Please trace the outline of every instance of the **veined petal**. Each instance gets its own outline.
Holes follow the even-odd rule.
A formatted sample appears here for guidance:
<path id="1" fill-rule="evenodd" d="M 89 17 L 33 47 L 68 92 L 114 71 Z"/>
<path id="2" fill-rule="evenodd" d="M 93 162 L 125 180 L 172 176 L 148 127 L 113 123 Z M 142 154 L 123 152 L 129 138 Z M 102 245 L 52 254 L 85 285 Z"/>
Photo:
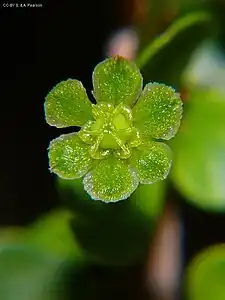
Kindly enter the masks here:
<path id="1" fill-rule="evenodd" d="M 146 142 L 141 144 L 137 149 L 133 148 L 133 153 L 130 162 L 132 166 L 136 171 L 141 184 L 150 184 L 155 182 L 159 180 L 162 180 L 166 178 L 169 172 L 172 162 L 171 155 L 172 157 L 170 147 L 163 143 L 156 142 L 150 141 L 152 142 Z"/>
<path id="2" fill-rule="evenodd" d="M 142 84 L 143 80 L 140 71 L 134 63 L 129 61 L 122 57 L 117 56 L 113 58 L 109 58 L 98 64 L 95 68 L 93 74 L 93 79 L 94 95 L 98 103 L 99 102 L 105 102 L 117 105 L 121 102 L 131 107 L 133 106 L 141 92 L 142 88 Z"/>
<path id="3" fill-rule="evenodd" d="M 134 125 L 145 135 L 149 135 L 154 138 L 168 140 L 172 138 L 176 133 L 180 125 L 180 120 L 182 116 L 182 102 L 178 93 L 175 92 L 174 89 L 163 84 L 155 83 L 148 83 L 145 87 L 139 99 L 132 110 L 133 114 Z"/>
<path id="4" fill-rule="evenodd" d="M 91 103 L 88 98 L 85 90 L 81 82 L 77 80 L 71 79 L 58 83 L 49 93 L 46 98 L 45 105 L 45 110 L 46 120 L 49 125 L 54 126 L 61 128 L 71 126 L 81 126 L 85 124 L 89 119 L 92 119 L 92 114 Z"/>
<path id="5" fill-rule="evenodd" d="M 89 170 L 92 164 L 93 160 L 90 156 L 89 151 L 90 146 L 83 142 L 76 133 L 62 135 L 58 138 L 54 139 L 50 144 L 49 149 L 49 158 L 50 170 L 57 175 L 62 178 L 67 179 L 73 179 L 80 178 L 86 174 Z"/>
<path id="6" fill-rule="evenodd" d="M 125 160 L 117 158 L 113 156 L 109 156 L 109 157 L 100 161 L 92 171 L 85 176 L 83 181 L 84 185 L 84 188 L 90 195 L 94 200 L 100 200 L 104 202 L 116 202 L 128 198 L 134 191 L 137 187 L 139 183 L 135 173 L 128 165 Z"/>

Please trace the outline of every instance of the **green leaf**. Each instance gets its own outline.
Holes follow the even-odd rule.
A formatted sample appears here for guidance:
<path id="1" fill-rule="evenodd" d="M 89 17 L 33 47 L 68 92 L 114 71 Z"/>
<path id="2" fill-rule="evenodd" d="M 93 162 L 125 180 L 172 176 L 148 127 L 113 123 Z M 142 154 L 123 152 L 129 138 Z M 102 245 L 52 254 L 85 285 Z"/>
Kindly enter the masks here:
<path id="1" fill-rule="evenodd" d="M 87 173 L 91 166 L 93 161 L 89 154 L 89 145 L 85 144 L 78 136 L 75 132 L 70 134 L 62 135 L 58 138 L 51 141 L 49 148 L 49 156 L 50 170 L 59 176 L 65 179 L 72 179 L 79 178 L 83 176 Z"/>
<path id="2" fill-rule="evenodd" d="M 224 182 L 225 174 L 225 124 L 224 120 L 225 112 L 225 95 L 215 90 L 206 89 L 193 92 L 190 95 L 188 104 L 185 110 L 186 111 L 182 126 L 178 134 L 171 144 L 174 156 L 172 172 L 171 171 L 172 180 L 177 189 L 183 194 L 188 201 L 202 209 L 216 211 L 225 211 L 225 186 Z"/>
<path id="3" fill-rule="evenodd" d="M 162 180 L 166 178 L 170 170 L 171 165 L 172 161 L 171 156 L 171 151 L 169 147 L 164 143 L 152 142 L 146 142 L 142 144 L 136 149 L 133 149 L 132 157 L 130 160 L 132 165 L 136 171 L 141 184 L 151 184 L 159 180 Z"/>
<path id="4" fill-rule="evenodd" d="M 163 201 L 165 194 L 165 181 L 161 181 L 151 185 L 139 185 L 135 191 L 127 201 L 122 201 L 106 204 L 100 201 L 93 201 L 84 190 L 81 179 L 75 180 L 64 180 L 58 177 L 57 184 L 58 182 L 59 193 L 67 206 L 74 211 L 76 216 L 73 223 L 74 233 L 83 251 L 87 256 L 88 260 L 95 264 L 107 266 L 126 266 L 143 263 L 145 262 L 152 236 L 154 234 L 155 224 L 161 212 L 163 205 Z"/>
<path id="5" fill-rule="evenodd" d="M 116 57 L 107 59 L 97 65 L 94 70 L 93 75 L 93 79 L 94 95 L 97 101 L 101 103 L 101 101 L 117 105 L 121 102 L 131 107 L 133 106 L 141 92 L 142 88 L 142 76 L 139 70 L 133 62 L 130 62 L 124 58 L 118 56 Z"/>
<path id="6" fill-rule="evenodd" d="M 169 140 L 175 135 L 180 125 L 180 120 L 182 116 L 182 103 L 179 94 L 175 93 L 174 89 L 163 84 L 155 83 L 148 83 L 145 87 L 139 99 L 135 105 L 133 109 L 133 115 L 134 125 L 140 130 L 142 134 L 151 136 L 153 138 Z"/>
<path id="7" fill-rule="evenodd" d="M 81 82 L 77 80 L 69 79 L 58 84 L 49 92 L 46 98 L 45 105 L 45 110 L 46 120 L 49 125 L 54 126 L 61 128 L 71 126 L 81 126 L 85 124 L 89 119 L 92 119 L 91 103 L 88 98 L 85 90 Z"/>
<path id="8" fill-rule="evenodd" d="M 45 256 L 36 251 L 33 251 L 21 245 L 12 245 L 8 246 L 0 246 L 0 290 L 1 300 L 60 300 L 63 295 L 61 294 L 63 285 L 62 280 L 62 270 L 63 266 L 62 261 L 53 260 L 52 258 Z"/>
<path id="9" fill-rule="evenodd" d="M 140 184 L 133 194 L 131 196 L 129 200 L 132 206 L 133 206 L 144 216 L 146 216 L 147 220 L 151 220 L 152 224 L 152 229 L 154 229 L 155 223 L 153 222 L 157 222 L 163 210 L 166 191 L 166 181 L 159 181 L 152 184 Z"/>
<path id="10" fill-rule="evenodd" d="M 71 229 L 70 224 L 73 218 L 73 213 L 68 210 L 64 210 L 56 210 L 42 216 L 36 221 L 24 229 L 23 236 L 23 243 L 32 247 L 40 251 L 48 254 L 54 257 L 61 259 L 74 259 L 79 262 L 82 258 L 82 252 L 79 246 Z"/>
<path id="11" fill-rule="evenodd" d="M 187 270 L 185 280 L 185 291 L 187 300 L 225 300 L 225 283 L 224 285 L 225 277 L 225 244 L 219 244 L 221 245 L 212 246 L 203 251 L 194 258 L 190 264 Z"/>
<path id="12" fill-rule="evenodd" d="M 193 12 L 190 14 L 188 14 L 177 20 L 162 34 L 158 37 L 152 42 L 148 45 L 146 47 L 140 54 L 137 59 L 137 65 L 141 68 L 149 62 L 158 52 L 175 38 L 179 33 L 192 26 L 196 24 L 209 21 L 211 18 L 210 14 L 209 14 L 205 12 Z"/>
<path id="13" fill-rule="evenodd" d="M 151 185 L 140 185 L 128 201 L 121 201 L 117 203 L 112 203 L 106 204 L 100 201 L 96 202 L 87 197 L 87 195 L 83 190 L 81 180 L 71 181 L 59 179 L 60 190 L 65 201 L 70 202 L 71 209 L 73 209 L 78 217 L 74 219 L 73 228 L 77 239 L 88 259 L 97 264 L 115 266 L 124 266 L 131 265 L 145 261 L 149 246 L 150 238 L 154 231 L 155 226 L 155 222 L 160 213 L 164 196 L 164 190 L 161 182 Z M 71 197 L 68 196 L 71 192 Z"/>
<path id="14" fill-rule="evenodd" d="M 15 226 L 8 226 L 6 227 L 1 227 L 0 230 L 0 246 L 2 245 L 9 244 L 21 241 L 23 235 L 24 229 L 23 227 Z"/>
<path id="15" fill-rule="evenodd" d="M 105 202 L 114 202 L 128 198 L 133 192 L 137 187 L 139 183 L 135 173 L 131 170 L 126 161 L 122 159 L 118 159 L 113 156 L 111 156 L 105 159 L 104 159 L 99 162 L 95 169 L 94 169 L 84 177 L 83 184 L 84 182 L 84 188 L 90 195 L 93 199 L 97 200 L 101 200 Z"/>

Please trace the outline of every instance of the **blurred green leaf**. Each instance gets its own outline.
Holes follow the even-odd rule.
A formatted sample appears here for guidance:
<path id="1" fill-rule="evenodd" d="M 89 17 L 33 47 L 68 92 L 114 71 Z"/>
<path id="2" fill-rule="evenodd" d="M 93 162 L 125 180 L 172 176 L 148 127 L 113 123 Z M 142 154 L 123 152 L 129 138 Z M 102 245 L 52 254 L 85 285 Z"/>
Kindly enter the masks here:
<path id="1" fill-rule="evenodd" d="M 177 135 L 172 141 L 173 157 L 174 157 L 171 175 L 173 183 L 182 194 L 192 203 L 203 209 L 217 211 L 225 211 L 225 150 L 225 123 L 224 119 L 225 113 L 225 95 L 216 90 L 208 89 L 195 91 L 191 94 L 188 103 L 184 109 L 185 115 L 180 129 Z"/>
<path id="2" fill-rule="evenodd" d="M 131 201 L 130 205 L 134 207 L 138 212 L 147 218 L 152 227 L 151 229 L 152 231 L 155 225 L 154 222 L 157 222 L 157 220 L 160 216 L 162 212 L 165 198 L 166 190 L 166 185 L 167 181 L 165 180 L 163 181 L 159 181 L 153 184 L 140 184 L 136 191 L 132 194 L 129 200 Z"/>
<path id="3" fill-rule="evenodd" d="M 9 226 L 7 227 L 0 227 L 0 246 L 5 245 L 12 244 L 10 243 L 20 242 L 22 239 L 23 234 L 24 230 L 24 228 L 23 227 L 15 226 Z"/>
<path id="4" fill-rule="evenodd" d="M 187 300 L 224 300 L 225 298 L 225 244 L 213 246 L 203 251 L 195 257 L 189 266 L 186 273 L 185 282 L 185 291 Z"/>
<path id="5" fill-rule="evenodd" d="M 188 62 L 191 54 L 196 47 L 207 37 L 215 35 L 215 25 L 211 14 L 200 10 L 199 12 L 194 12 L 184 16 L 178 17 L 168 28 L 158 32 L 159 36 L 154 38 L 152 42 L 149 43 L 149 37 L 147 36 L 147 44 L 142 46 L 143 49 L 137 59 L 138 66 L 141 67 L 142 74 L 146 82 L 152 81 L 165 83 L 165 84 L 170 85 L 176 88 L 180 88 L 181 78 L 180 78 L 184 68 Z"/>
<path id="6" fill-rule="evenodd" d="M 183 72 L 182 77 L 183 87 L 184 85 L 187 90 L 191 89 L 192 90 L 198 88 L 210 88 L 218 90 L 221 90 L 221 92 L 225 92 L 225 88 L 224 84 L 225 80 L 225 56 L 222 50 L 220 45 L 217 40 L 208 39 L 201 43 L 196 49 L 191 57 L 187 66 Z"/>
<path id="7" fill-rule="evenodd" d="M 177 20 L 175 20 L 173 24 L 162 34 L 146 47 L 137 58 L 136 62 L 139 67 L 140 68 L 144 67 L 152 58 L 159 51 L 165 46 L 173 40 L 176 35 L 183 31 L 187 28 L 192 26 L 197 23 L 206 22 L 210 20 L 210 16 L 208 13 L 202 12 L 193 12 L 191 13 L 186 15 Z"/>
<path id="8" fill-rule="evenodd" d="M 123 201 L 116 203 L 105 203 L 93 200 L 87 195 L 83 189 L 81 180 L 68 181 L 59 179 L 59 188 L 62 198 L 65 202 L 74 212 L 76 217 L 72 222 L 72 226 L 74 234 L 82 249 L 90 261 L 100 264 L 107 265 L 130 265 L 135 263 L 144 261 L 147 255 L 149 242 L 154 230 L 155 223 L 161 210 L 164 194 L 164 184 L 158 183 L 153 185 L 143 186 L 141 184 L 131 197 L 127 201 Z"/>
<path id="9" fill-rule="evenodd" d="M 0 246 L 0 300 L 60 300 L 66 298 L 62 298 L 63 284 L 61 271 L 63 270 L 64 264 L 60 261 L 56 261 L 49 257 L 44 256 L 38 252 L 29 249 L 20 245 L 12 245 L 8 246 Z"/>
<path id="10" fill-rule="evenodd" d="M 82 260 L 82 252 L 73 234 L 70 226 L 70 222 L 74 217 L 71 211 L 60 209 L 62 210 L 56 210 L 52 212 L 41 217 L 27 228 L 24 229 L 23 237 L 23 241 L 26 245 L 55 257 L 63 259 L 71 259 Z"/>

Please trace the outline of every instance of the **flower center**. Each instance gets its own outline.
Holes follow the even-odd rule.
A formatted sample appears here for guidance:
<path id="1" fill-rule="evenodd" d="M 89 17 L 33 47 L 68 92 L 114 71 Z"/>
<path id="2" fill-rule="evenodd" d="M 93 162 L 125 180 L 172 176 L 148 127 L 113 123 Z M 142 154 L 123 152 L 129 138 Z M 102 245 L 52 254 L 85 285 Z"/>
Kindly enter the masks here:
<path id="1" fill-rule="evenodd" d="M 100 103 L 92 106 L 92 113 L 95 120 L 87 122 L 82 128 L 78 134 L 82 140 L 86 143 L 90 144 L 90 154 L 93 158 L 98 159 L 104 158 L 112 153 L 118 157 L 125 159 L 130 157 L 132 152 L 131 147 L 137 147 L 140 143 L 140 137 L 139 133 L 136 128 L 133 127 L 132 120 L 132 113 L 130 108 L 120 103 L 116 108 L 112 104 L 104 103 Z"/>

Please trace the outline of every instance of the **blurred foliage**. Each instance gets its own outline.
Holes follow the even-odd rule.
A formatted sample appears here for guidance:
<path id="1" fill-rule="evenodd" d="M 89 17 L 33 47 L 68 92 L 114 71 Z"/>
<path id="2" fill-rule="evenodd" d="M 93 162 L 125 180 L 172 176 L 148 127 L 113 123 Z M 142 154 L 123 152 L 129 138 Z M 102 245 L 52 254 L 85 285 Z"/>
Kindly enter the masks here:
<path id="1" fill-rule="evenodd" d="M 50 257 L 45 256 L 36 251 L 32 251 L 23 245 L 0 246 L 0 290 L 1 300 L 58 300 L 63 298 L 59 296 L 63 294 L 63 282 L 61 270 L 63 267 L 62 261 L 55 260 Z"/>
<path id="2" fill-rule="evenodd" d="M 217 39 L 223 36 L 221 25 L 221 14 L 220 9 L 225 7 L 220 1 L 207 1 L 203 3 L 199 1 L 186 1 L 182 2 L 176 1 L 167 1 L 168 16 L 175 6 L 177 14 L 172 25 L 165 25 L 164 34 L 160 27 L 152 35 L 152 41 L 147 46 L 147 39 L 141 39 L 141 53 L 138 57 L 138 61 L 143 67 L 144 76 L 153 81 L 164 82 L 178 88 L 185 103 L 184 108 L 184 117 L 182 121 L 182 126 L 177 136 L 171 142 L 173 153 L 173 162 L 171 175 L 172 183 L 187 200 L 202 209 L 221 212 L 225 209 L 224 201 L 225 195 L 223 170 L 225 161 L 224 126 L 224 96 L 225 60 L 221 42 Z M 157 4 L 153 1 L 149 1 L 149 13 L 157 10 Z M 154 17 L 160 19 L 160 12 Z M 146 63 L 146 57 L 150 59 Z M 161 10 L 163 16 L 165 11 Z M 141 33 L 146 34 L 146 30 Z"/>
<path id="3" fill-rule="evenodd" d="M 207 37 L 213 35 L 213 23 L 210 17 L 202 20 L 200 14 L 200 20 L 195 22 L 191 26 L 187 26 L 183 31 L 183 28 L 174 35 L 170 42 L 165 44 L 165 46 L 158 51 L 145 65 L 142 69 L 143 76 L 147 82 L 151 81 L 162 82 L 166 84 L 174 87 L 180 89 L 181 85 L 181 77 L 182 73 L 190 58 L 190 56 L 197 47 L 201 41 L 202 41 Z M 177 27 L 174 25 L 175 29 Z"/>
<path id="4" fill-rule="evenodd" d="M 220 245 L 212 246 L 206 249 L 199 254 L 193 259 L 188 268 L 186 274 L 184 288 L 185 299 L 190 300 L 221 300 L 225 299 L 225 243 Z"/>
<path id="5" fill-rule="evenodd" d="M 71 230 L 70 223 L 73 218 L 73 213 L 64 209 L 60 209 L 62 210 L 57 210 L 43 216 L 24 230 L 23 239 L 23 243 L 28 246 L 48 254 L 54 257 L 63 259 L 74 260 L 82 260 L 82 251 L 79 246 Z"/>
<path id="6" fill-rule="evenodd" d="M 190 58 L 189 63 L 184 70 L 182 76 L 181 80 L 187 91 L 192 90 L 205 89 L 209 89 L 219 91 L 220 94 L 225 92 L 225 88 L 224 84 L 225 78 L 225 58 L 221 44 L 219 44 L 217 40 L 207 39 L 203 42 L 199 46 Z M 223 95 L 220 96 L 223 97 Z"/>
<path id="7" fill-rule="evenodd" d="M 208 13 L 203 12 L 199 11 L 201 12 L 191 13 L 193 14 L 188 14 L 180 18 L 174 23 L 167 28 L 163 33 L 146 46 L 139 56 L 137 57 L 136 61 L 139 67 L 144 67 L 147 63 L 151 63 L 151 59 L 157 54 L 165 47 L 169 45 L 173 40 L 175 38 L 180 35 L 188 29 L 196 25 L 196 24 L 208 22 L 211 20 L 211 15 Z"/>
<path id="8" fill-rule="evenodd" d="M 207 89 L 198 89 L 190 93 L 187 105 L 184 106 L 185 114 L 181 128 L 177 136 L 172 142 L 174 158 L 171 176 L 174 184 L 185 197 L 189 201 L 193 202 L 201 208 L 216 211 L 225 211 L 225 187 L 224 183 L 225 173 L 225 124 L 224 120 L 225 112 L 225 94 L 217 90 Z"/>
<path id="9" fill-rule="evenodd" d="M 65 300 L 69 299 L 69 289 L 74 268 L 79 272 L 85 268 L 82 252 L 73 236 L 70 226 L 70 221 L 73 216 L 72 212 L 65 209 L 56 210 L 42 216 L 27 227 L 17 227 L 1 228 L 0 233 L 0 300 Z"/>
<path id="10" fill-rule="evenodd" d="M 108 265 L 128 265 L 143 261 L 146 257 L 148 249 L 149 240 L 154 231 L 155 221 L 161 212 L 164 195 L 163 182 L 159 182 L 153 185 L 141 185 L 130 198 L 129 201 L 123 201 L 116 203 L 111 203 L 107 204 L 97 201 L 92 200 L 83 189 L 82 180 L 66 180 L 58 179 L 59 187 L 59 191 L 64 201 L 75 213 L 75 217 L 71 224 L 76 239 L 86 255 L 88 260 L 99 264 Z"/>

